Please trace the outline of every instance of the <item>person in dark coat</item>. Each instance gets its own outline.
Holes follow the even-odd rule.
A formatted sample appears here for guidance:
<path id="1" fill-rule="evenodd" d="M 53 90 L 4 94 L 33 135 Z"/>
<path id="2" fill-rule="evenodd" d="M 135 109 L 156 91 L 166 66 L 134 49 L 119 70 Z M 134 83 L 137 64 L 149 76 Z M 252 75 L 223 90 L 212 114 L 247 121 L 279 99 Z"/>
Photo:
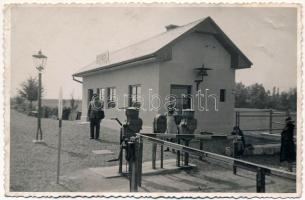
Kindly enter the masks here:
<path id="1" fill-rule="evenodd" d="M 103 104 L 99 99 L 97 95 L 98 94 L 94 94 L 91 101 L 90 100 L 88 111 L 88 117 L 90 121 L 90 139 L 99 139 L 100 131 L 100 125 L 101 121 L 104 117 Z M 94 133 L 95 131 L 95 135 Z"/>
<path id="2" fill-rule="evenodd" d="M 234 126 L 233 128 L 233 132 L 232 130 L 231 135 L 239 136 L 239 138 L 235 138 L 240 141 L 241 141 L 241 145 L 239 149 L 236 153 L 236 156 L 242 156 L 246 147 L 246 143 L 244 135 L 242 131 L 238 126 Z"/>
<path id="3" fill-rule="evenodd" d="M 291 171 L 292 171 L 292 163 L 295 162 L 296 158 L 296 154 L 294 140 L 294 129 L 295 127 L 292 120 L 291 121 L 291 117 L 288 117 L 286 120 L 286 125 L 281 134 L 281 141 L 280 158 L 280 162 L 287 162 L 288 164 L 288 170 Z"/>

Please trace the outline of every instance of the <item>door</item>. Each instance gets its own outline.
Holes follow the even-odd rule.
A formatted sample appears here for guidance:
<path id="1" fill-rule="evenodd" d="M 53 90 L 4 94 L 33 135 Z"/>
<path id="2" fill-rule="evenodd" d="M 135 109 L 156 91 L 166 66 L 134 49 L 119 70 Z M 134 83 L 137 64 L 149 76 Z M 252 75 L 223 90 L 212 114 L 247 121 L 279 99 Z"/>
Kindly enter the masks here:
<path id="1" fill-rule="evenodd" d="M 176 110 L 180 113 L 181 113 L 182 109 L 190 109 L 191 107 L 191 100 L 192 102 L 191 93 L 191 88 L 193 88 L 189 85 L 171 85 L 170 90 L 171 96 L 174 97 L 175 105 Z"/>

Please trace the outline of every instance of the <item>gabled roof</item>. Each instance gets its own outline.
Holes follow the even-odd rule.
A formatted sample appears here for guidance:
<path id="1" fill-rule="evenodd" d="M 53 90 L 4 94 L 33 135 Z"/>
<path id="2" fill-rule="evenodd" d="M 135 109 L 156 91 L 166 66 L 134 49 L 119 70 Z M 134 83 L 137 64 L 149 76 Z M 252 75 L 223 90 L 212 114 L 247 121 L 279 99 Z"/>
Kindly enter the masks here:
<path id="1" fill-rule="evenodd" d="M 188 33 L 197 30 L 200 26 L 205 24 L 210 27 L 211 32 L 220 43 L 232 54 L 237 55 L 239 62 L 237 62 L 235 68 L 249 68 L 252 64 L 251 62 L 224 33 L 210 17 L 207 17 L 182 26 L 179 26 L 148 39 L 110 53 L 108 54 L 109 58 L 108 62 L 101 64 L 95 61 L 88 65 L 82 68 L 72 76 L 77 76 L 81 77 L 86 74 L 101 70 L 110 68 L 134 62 L 155 56 L 158 51 L 167 46 Z"/>

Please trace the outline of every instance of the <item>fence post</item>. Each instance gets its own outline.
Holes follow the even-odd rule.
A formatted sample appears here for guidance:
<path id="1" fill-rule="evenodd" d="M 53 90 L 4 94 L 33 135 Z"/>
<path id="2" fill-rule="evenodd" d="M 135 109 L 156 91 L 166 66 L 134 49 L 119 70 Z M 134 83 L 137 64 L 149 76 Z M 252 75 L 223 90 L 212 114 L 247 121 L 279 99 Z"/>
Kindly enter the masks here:
<path id="1" fill-rule="evenodd" d="M 202 150 L 203 150 L 203 141 L 204 140 L 200 139 L 199 149 Z M 199 156 L 199 160 L 203 160 L 203 157 L 201 156 Z"/>
<path id="2" fill-rule="evenodd" d="M 236 111 L 235 114 L 235 126 L 238 126 L 238 120 L 237 122 L 238 118 L 238 111 Z"/>
<path id="3" fill-rule="evenodd" d="M 156 169 L 156 158 L 157 144 L 153 143 L 152 146 L 152 168 L 155 169 Z"/>
<path id="4" fill-rule="evenodd" d="M 181 151 L 177 150 L 176 161 L 176 166 L 179 167 L 180 167 L 180 152 Z M 178 137 L 177 142 L 179 144 L 180 144 L 180 140 Z"/>
<path id="5" fill-rule="evenodd" d="M 163 166 L 163 161 L 164 151 L 164 147 L 165 146 L 161 145 L 160 154 L 160 167 L 162 170 Z"/>
<path id="6" fill-rule="evenodd" d="M 256 186 L 257 190 L 256 188 L 257 193 L 264 193 L 265 191 L 265 170 L 261 168 L 258 168 L 256 178 Z"/>
<path id="7" fill-rule="evenodd" d="M 189 160 L 189 153 L 185 152 L 184 155 L 184 165 L 187 166 L 188 166 Z M 189 140 L 185 140 L 185 146 L 187 146 L 188 148 L 189 144 Z"/>
<path id="8" fill-rule="evenodd" d="M 269 133 L 272 134 L 272 128 L 273 118 L 272 120 L 273 115 L 273 111 L 272 108 L 269 112 L 270 115 L 269 120 Z"/>
<path id="9" fill-rule="evenodd" d="M 137 167 L 138 161 L 138 155 L 137 155 L 139 151 L 138 150 L 138 146 L 137 142 L 133 141 L 131 143 L 130 141 L 128 145 L 130 145 L 129 148 L 130 153 L 129 168 L 130 190 L 130 192 L 137 192 L 138 190 L 138 171 Z"/>
<path id="10" fill-rule="evenodd" d="M 123 159 L 123 147 L 122 149 L 123 141 L 123 128 L 121 128 L 120 131 L 120 143 L 121 147 L 120 145 L 119 160 L 119 171 L 120 175 L 122 173 Z"/>
<path id="11" fill-rule="evenodd" d="M 233 141 L 233 150 L 232 155 L 233 153 L 233 158 L 236 158 L 236 151 L 237 145 L 236 141 Z M 235 165 L 235 161 L 233 161 L 233 174 L 236 175 L 237 171 L 237 167 Z"/>
<path id="12" fill-rule="evenodd" d="M 142 176 L 142 170 L 143 154 L 143 141 L 141 137 L 139 137 L 139 146 L 138 150 L 139 148 L 138 161 L 138 184 L 141 188 Z"/>

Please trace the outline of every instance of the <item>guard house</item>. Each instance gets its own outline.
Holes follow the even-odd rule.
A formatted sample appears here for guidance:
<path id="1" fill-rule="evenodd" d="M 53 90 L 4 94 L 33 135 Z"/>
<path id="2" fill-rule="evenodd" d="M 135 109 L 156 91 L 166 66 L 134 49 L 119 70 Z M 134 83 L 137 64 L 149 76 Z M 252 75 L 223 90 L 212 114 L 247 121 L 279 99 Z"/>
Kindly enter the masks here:
<path id="1" fill-rule="evenodd" d="M 229 134 L 234 126 L 234 104 L 235 70 L 249 68 L 253 64 L 239 49 L 210 17 L 181 26 L 171 25 L 166 26 L 166 31 L 153 37 L 113 52 L 108 52 L 98 55 L 93 63 L 84 67 L 73 75 L 73 79 L 77 77 L 82 77 L 82 120 L 87 120 L 87 107 L 93 93 L 98 93 L 105 103 L 105 112 L 106 118 L 117 117 L 121 120 L 125 119 L 124 107 L 131 106 L 140 107 L 140 116 L 146 126 L 151 126 L 155 115 L 159 113 L 165 113 L 170 102 L 175 106 L 177 110 L 191 108 L 195 110 L 195 116 L 198 121 L 197 133 L 203 131 L 209 131 L 221 134 Z"/>

